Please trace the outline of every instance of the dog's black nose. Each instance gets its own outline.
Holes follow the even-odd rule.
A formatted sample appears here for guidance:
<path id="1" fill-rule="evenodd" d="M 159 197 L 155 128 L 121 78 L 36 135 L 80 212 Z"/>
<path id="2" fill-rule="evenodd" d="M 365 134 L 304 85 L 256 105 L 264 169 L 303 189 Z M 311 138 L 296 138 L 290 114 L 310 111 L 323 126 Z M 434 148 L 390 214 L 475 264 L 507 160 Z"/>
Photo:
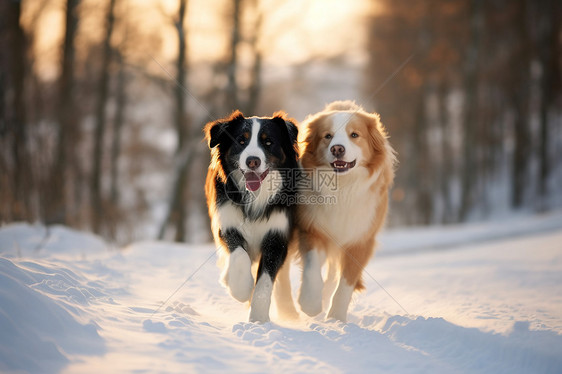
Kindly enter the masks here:
<path id="1" fill-rule="evenodd" d="M 338 158 L 343 157 L 343 156 L 345 153 L 345 147 L 342 145 L 335 145 L 330 148 L 330 150 L 334 157 Z"/>
<path id="2" fill-rule="evenodd" d="M 252 156 L 248 157 L 246 161 L 246 165 L 252 170 L 254 170 L 258 168 L 261 164 L 261 160 L 257 157 Z"/>

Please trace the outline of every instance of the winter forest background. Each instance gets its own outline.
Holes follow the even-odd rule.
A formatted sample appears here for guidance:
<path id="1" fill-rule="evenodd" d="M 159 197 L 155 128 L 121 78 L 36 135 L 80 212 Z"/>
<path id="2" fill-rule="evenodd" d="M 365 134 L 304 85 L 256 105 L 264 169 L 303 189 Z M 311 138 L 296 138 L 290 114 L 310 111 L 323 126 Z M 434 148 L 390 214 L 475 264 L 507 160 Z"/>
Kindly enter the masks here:
<path id="1" fill-rule="evenodd" d="M 209 154 L 200 132 L 205 123 L 240 109 L 247 115 L 270 115 L 281 108 L 300 121 L 332 100 L 350 99 L 381 115 L 400 159 L 388 223 L 392 226 L 442 224 L 488 219 L 522 211 L 545 211 L 562 205 L 562 103 L 562 2 L 555 0 L 425 0 L 280 1 L 264 0 L 104 0 L 1 0 L 0 5 L 0 224 L 15 221 L 58 223 L 93 231 L 119 243 L 152 238 L 197 242 L 210 240 L 203 188 Z"/>

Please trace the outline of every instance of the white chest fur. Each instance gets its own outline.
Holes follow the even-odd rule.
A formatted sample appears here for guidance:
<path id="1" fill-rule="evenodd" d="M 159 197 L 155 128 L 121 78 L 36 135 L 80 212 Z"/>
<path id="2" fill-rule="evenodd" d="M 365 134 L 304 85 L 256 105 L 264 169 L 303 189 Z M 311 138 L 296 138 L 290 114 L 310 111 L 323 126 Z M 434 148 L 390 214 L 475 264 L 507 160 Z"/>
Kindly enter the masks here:
<path id="1" fill-rule="evenodd" d="M 288 216 L 283 212 L 273 212 L 268 219 L 252 220 L 246 219 L 240 207 L 236 206 L 232 203 L 227 203 L 218 208 L 218 219 L 219 227 L 223 230 L 230 228 L 236 228 L 244 237 L 248 244 L 248 251 L 252 261 L 257 261 L 259 257 L 260 249 L 264 236 L 270 231 L 276 231 L 288 234 L 289 226 Z"/>
<path id="2" fill-rule="evenodd" d="M 341 245 L 347 244 L 359 240 L 365 232 L 372 228 L 373 223 L 375 219 L 378 202 L 377 196 L 372 193 L 369 189 L 373 182 L 373 178 L 367 179 L 360 179 L 352 180 L 339 180 L 336 190 L 322 189 L 320 191 L 304 192 L 305 196 L 322 194 L 324 197 L 333 196 L 333 200 L 325 199 L 321 200 L 329 203 L 305 205 L 302 214 L 311 218 L 315 227 Z"/>

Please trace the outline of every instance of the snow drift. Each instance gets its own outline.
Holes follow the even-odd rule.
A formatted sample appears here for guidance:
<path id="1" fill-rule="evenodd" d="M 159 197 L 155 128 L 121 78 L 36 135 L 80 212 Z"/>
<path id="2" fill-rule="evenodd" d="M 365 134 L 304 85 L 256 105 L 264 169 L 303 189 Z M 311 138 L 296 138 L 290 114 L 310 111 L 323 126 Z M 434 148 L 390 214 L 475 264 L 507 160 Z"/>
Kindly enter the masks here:
<path id="1" fill-rule="evenodd" d="M 214 246 L 192 246 L 160 242 L 135 243 L 123 249 L 112 248 L 95 236 L 58 226 L 48 228 L 23 224 L 5 225 L 0 231 L 0 372 L 82 373 L 147 371 L 176 373 L 193 372 L 308 372 L 312 371 L 335 372 L 446 373 L 454 372 L 509 373 L 560 373 L 562 367 L 562 213 L 547 216 L 520 218 L 506 224 L 496 223 L 424 230 L 402 230 L 385 233 L 379 253 L 366 269 L 367 291 L 356 295 L 350 307 L 349 324 L 325 321 L 323 316 L 290 322 L 276 320 L 272 312 L 272 323 L 260 324 L 247 323 L 247 306 L 234 301 L 218 283 L 219 275 Z M 295 268 L 291 275 L 296 289 L 300 272 Z M 407 313 L 389 295 L 399 301 Z"/>

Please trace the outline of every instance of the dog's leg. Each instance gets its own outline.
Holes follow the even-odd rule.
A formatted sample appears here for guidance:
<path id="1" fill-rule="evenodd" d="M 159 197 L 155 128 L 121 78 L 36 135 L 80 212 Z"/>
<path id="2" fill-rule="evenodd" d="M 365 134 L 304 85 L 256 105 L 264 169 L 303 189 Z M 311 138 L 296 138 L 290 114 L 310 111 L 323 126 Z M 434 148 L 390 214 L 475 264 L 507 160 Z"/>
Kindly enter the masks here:
<path id="1" fill-rule="evenodd" d="M 332 298 L 331 303 L 327 317 L 327 319 L 336 319 L 346 323 L 347 317 L 347 312 L 355 286 L 350 284 L 349 284 L 348 280 L 341 276 L 336 291 Z"/>
<path id="2" fill-rule="evenodd" d="M 279 270 L 283 264 L 286 258 L 288 249 L 288 240 L 285 235 L 277 231 L 270 231 L 265 236 L 263 240 L 261 249 L 262 253 L 258 269 L 256 286 L 252 297 L 249 318 L 250 322 L 265 322 L 269 321 L 269 311 L 273 287 L 273 283 Z"/>
<path id="3" fill-rule="evenodd" d="M 338 265 L 333 258 L 327 261 L 327 274 L 325 279 L 324 284 L 322 295 L 322 301 L 323 309 L 327 310 L 330 304 L 333 295 L 335 290 L 338 283 Z"/>
<path id="4" fill-rule="evenodd" d="M 221 238 L 226 244 L 230 253 L 222 275 L 222 279 L 232 297 L 241 302 L 249 301 L 254 287 L 254 280 L 251 271 L 251 261 L 247 252 L 244 248 L 247 244 L 241 233 L 236 229 L 230 228 L 221 233 Z"/>
<path id="5" fill-rule="evenodd" d="M 298 313 L 295 307 L 293 300 L 291 288 L 290 273 L 290 260 L 288 257 L 280 270 L 276 278 L 273 292 L 279 316 L 284 319 L 298 319 Z"/>
<path id="6" fill-rule="evenodd" d="M 344 248 L 344 252 L 341 256 L 341 274 L 337 288 L 333 296 L 327 317 L 329 319 L 333 318 L 341 321 L 346 322 L 348 309 L 352 296 L 354 290 L 363 288 L 361 281 L 361 276 L 364 268 L 367 264 L 374 250 L 374 239 L 348 247 Z"/>
<path id="7" fill-rule="evenodd" d="M 322 266 L 325 260 L 325 252 L 315 249 L 311 249 L 303 251 L 301 247 L 303 265 L 302 281 L 298 300 L 303 312 L 310 316 L 314 316 L 318 314 L 322 311 L 322 297 L 323 281 L 321 271 Z M 304 241 L 301 239 L 301 245 L 302 247 Z"/>

